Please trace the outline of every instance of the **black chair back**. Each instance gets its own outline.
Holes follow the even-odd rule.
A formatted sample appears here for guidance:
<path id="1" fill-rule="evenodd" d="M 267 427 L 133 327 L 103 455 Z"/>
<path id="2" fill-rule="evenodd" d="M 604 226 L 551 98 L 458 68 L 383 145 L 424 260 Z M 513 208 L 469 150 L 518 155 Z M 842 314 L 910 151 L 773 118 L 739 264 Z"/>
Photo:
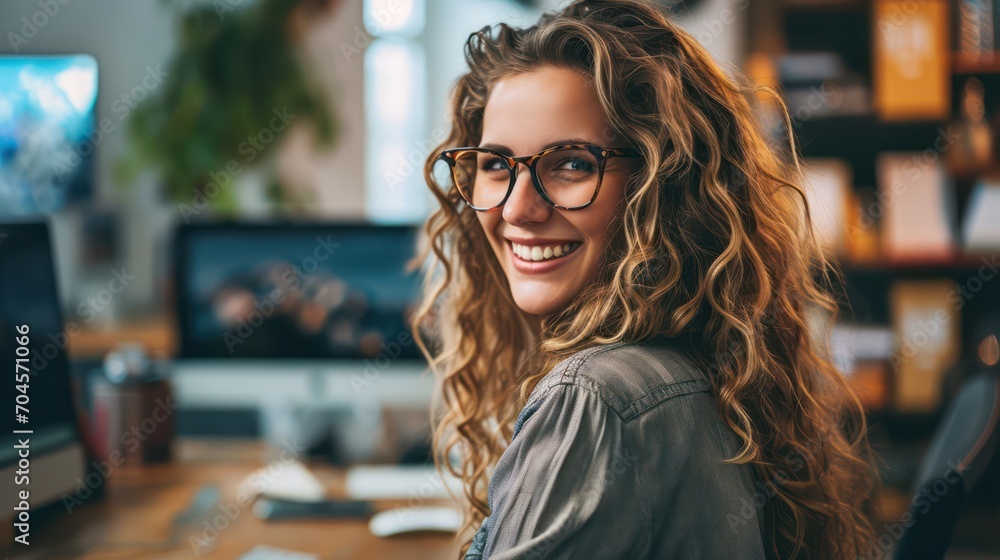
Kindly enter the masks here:
<path id="1" fill-rule="evenodd" d="M 894 553 L 895 560 L 933 560 L 943 559 L 967 492 L 971 491 L 987 469 L 997 449 L 1000 431 L 1000 378 L 993 374 L 981 374 L 971 379 L 959 392 L 947 410 L 924 459 L 917 477 L 916 489 L 910 511 L 901 521 L 905 529 Z"/>

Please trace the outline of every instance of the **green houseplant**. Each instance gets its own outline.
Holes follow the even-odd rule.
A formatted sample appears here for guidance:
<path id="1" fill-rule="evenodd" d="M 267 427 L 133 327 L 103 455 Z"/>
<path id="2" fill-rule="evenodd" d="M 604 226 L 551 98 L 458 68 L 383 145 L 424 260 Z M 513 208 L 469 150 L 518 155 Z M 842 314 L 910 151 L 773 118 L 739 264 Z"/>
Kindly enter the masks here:
<path id="1" fill-rule="evenodd" d="M 335 0 L 261 0 L 257 2 L 222 0 L 183 11 L 179 18 L 179 38 L 177 50 L 166 67 L 166 79 L 133 110 L 128 123 L 129 155 L 119 164 L 118 177 L 125 183 L 147 169 L 158 170 L 168 197 L 180 204 L 198 201 L 224 214 L 237 211 L 233 176 L 273 158 L 274 146 L 292 125 L 307 120 L 320 144 L 333 142 L 337 128 L 320 90 L 305 74 L 296 49 L 305 22 L 320 11 L 334 9 Z M 279 206 L 291 206 L 295 203 L 272 177 L 268 189 L 269 198 Z"/>

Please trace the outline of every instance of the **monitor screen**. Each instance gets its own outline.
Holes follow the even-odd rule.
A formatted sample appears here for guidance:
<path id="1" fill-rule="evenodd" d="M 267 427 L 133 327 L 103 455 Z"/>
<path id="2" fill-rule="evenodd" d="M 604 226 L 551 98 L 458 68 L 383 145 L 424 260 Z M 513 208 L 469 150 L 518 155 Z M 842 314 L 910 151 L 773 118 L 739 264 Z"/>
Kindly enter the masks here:
<path id="1" fill-rule="evenodd" d="M 419 359 L 420 353 L 411 339 L 409 321 L 419 292 L 419 274 L 405 270 L 416 249 L 416 229 L 398 226 L 303 224 L 203 224 L 182 226 L 178 231 L 175 250 L 177 300 L 181 358 L 365 359 L 385 355 L 390 358 Z"/>
<path id="2" fill-rule="evenodd" d="M 32 453 L 43 453 L 60 448 L 77 440 L 71 381 L 66 353 L 67 339 L 64 332 L 47 226 L 43 223 L 0 223 L 0 309 L 0 357 L 12 373 L 3 389 L 5 402 L 22 406 L 5 415 L 0 423 L 0 466 L 16 462 L 15 430 L 32 430 Z M 24 367 L 30 370 L 28 377 L 23 377 Z"/>
<path id="3" fill-rule="evenodd" d="M 98 87 L 97 62 L 91 55 L 22 55 L 0 56 L 0 215 L 20 215 L 52 212 L 90 196 L 92 189 L 93 154 L 101 139 L 95 130 L 95 109 Z M 107 126 L 101 126 L 106 134 L 115 125 L 114 119 L 108 119 Z"/>

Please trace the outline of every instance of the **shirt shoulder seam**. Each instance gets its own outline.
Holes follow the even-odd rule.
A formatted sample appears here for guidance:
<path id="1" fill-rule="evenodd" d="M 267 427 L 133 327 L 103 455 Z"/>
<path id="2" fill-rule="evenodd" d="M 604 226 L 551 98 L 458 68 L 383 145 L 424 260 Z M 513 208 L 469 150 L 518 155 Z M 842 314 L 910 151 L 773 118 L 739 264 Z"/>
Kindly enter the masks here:
<path id="1" fill-rule="evenodd" d="M 630 401 L 620 410 L 610 404 L 610 400 L 602 392 L 603 387 L 595 381 L 579 375 L 580 369 L 593 357 L 631 343 L 620 342 L 605 346 L 596 347 L 582 351 L 570 358 L 558 380 L 539 395 L 541 399 L 552 387 L 562 384 L 574 384 L 595 393 L 609 409 L 624 422 L 628 423 L 653 408 L 676 397 L 701 392 L 711 392 L 711 386 L 706 379 L 692 379 L 662 384 L 639 396 Z"/>
<path id="2" fill-rule="evenodd" d="M 705 379 L 692 379 L 659 386 L 630 402 L 620 415 L 627 422 L 633 420 L 647 411 L 661 404 L 677 397 L 704 392 L 711 393 L 711 387 Z"/>

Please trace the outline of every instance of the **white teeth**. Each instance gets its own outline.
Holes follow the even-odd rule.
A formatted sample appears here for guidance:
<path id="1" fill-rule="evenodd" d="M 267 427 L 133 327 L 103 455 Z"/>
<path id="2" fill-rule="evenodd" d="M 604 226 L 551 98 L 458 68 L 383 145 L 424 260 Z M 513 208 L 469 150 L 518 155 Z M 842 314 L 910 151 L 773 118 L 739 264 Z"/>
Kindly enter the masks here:
<path id="1" fill-rule="evenodd" d="M 530 261 L 541 261 L 560 257 L 568 254 L 578 247 L 580 243 L 568 243 L 563 245 L 543 246 L 528 246 L 511 242 L 512 250 L 516 256 L 523 260 Z"/>

